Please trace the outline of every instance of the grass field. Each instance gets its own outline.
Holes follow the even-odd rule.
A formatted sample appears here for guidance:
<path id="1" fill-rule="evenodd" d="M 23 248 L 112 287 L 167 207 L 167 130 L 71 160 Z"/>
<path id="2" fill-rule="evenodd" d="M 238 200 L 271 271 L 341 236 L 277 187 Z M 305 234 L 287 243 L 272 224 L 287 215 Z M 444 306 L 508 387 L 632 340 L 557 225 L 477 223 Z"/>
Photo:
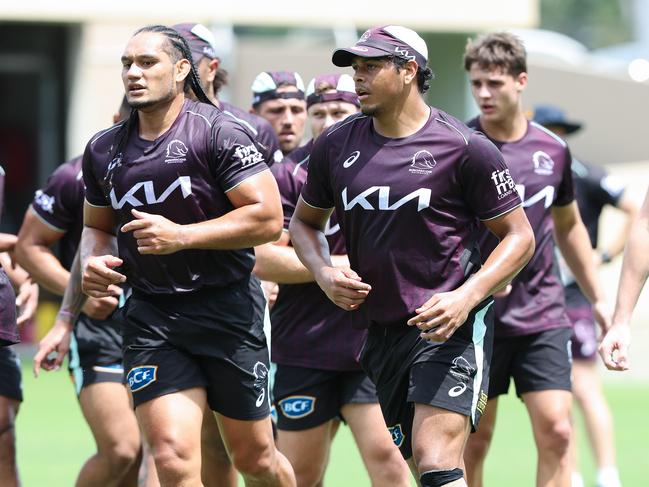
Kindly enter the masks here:
<path id="1" fill-rule="evenodd" d="M 71 487 L 82 463 L 94 450 L 93 440 L 79 410 L 71 383 L 65 372 L 44 374 L 37 381 L 32 376 L 29 362 L 23 366 L 25 401 L 20 412 L 17 425 L 19 465 L 24 487 Z M 617 428 L 616 442 L 623 485 L 633 487 L 646 485 L 649 456 L 648 429 L 644 421 L 649 403 L 649 385 L 642 383 L 608 382 L 606 392 L 613 410 Z M 512 395 L 501 400 L 495 441 L 486 466 L 486 485 L 491 486 L 533 486 L 535 473 L 535 452 L 529 424 L 522 404 Z M 348 429 L 342 427 L 334 444 L 326 482 L 329 487 L 361 487 L 370 485 Z M 588 451 L 581 448 L 582 465 L 587 487 L 594 486 L 593 464 Z M 583 429 L 580 429 L 580 445 L 585 445 Z"/>

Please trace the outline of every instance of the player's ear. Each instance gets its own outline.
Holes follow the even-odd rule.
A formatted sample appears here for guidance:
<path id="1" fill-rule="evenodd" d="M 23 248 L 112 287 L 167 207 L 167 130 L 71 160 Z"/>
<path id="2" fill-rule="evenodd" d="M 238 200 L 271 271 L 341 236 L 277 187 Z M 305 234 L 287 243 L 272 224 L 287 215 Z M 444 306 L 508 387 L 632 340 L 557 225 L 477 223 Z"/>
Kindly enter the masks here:
<path id="1" fill-rule="evenodd" d="M 404 80 L 406 84 L 410 84 L 414 81 L 416 84 L 416 79 L 418 67 L 417 61 L 409 61 L 404 65 L 403 70 L 405 71 Z"/>
<path id="2" fill-rule="evenodd" d="M 186 79 L 189 74 L 191 70 L 191 62 L 186 59 L 181 59 L 176 63 L 175 68 L 175 78 L 176 82 L 181 82 Z"/>
<path id="3" fill-rule="evenodd" d="M 526 87 L 528 80 L 528 76 L 526 72 L 521 72 L 523 73 L 519 73 L 515 78 L 516 82 L 520 92 L 521 91 Z"/>

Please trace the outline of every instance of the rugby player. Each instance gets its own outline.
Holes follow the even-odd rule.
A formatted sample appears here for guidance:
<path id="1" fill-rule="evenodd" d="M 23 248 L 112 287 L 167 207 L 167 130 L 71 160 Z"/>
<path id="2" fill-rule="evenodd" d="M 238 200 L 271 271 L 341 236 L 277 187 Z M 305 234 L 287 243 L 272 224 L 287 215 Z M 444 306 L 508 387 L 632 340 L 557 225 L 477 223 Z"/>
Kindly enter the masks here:
<path id="1" fill-rule="evenodd" d="M 257 277 L 280 283 L 279 294 L 271 313 L 272 329 L 271 360 L 277 367 L 274 382 L 273 398 L 277 413 L 277 445 L 293 465 L 298 487 L 315 487 L 323 482 L 332 441 L 342 418 L 351 429 L 373 485 L 390 487 L 409 486 L 408 469 L 391 439 L 381 415 L 374 385 L 360 367 L 357 358 L 366 336 L 366 330 L 351 328 L 351 316 L 331 302 L 313 280 L 313 276 L 300 262 L 290 244 L 288 225 L 296 206 L 308 171 L 309 153 L 315 139 L 329 126 L 357 112 L 360 104 L 354 89 L 354 80 L 348 75 L 331 74 L 318 76 L 309 83 L 306 92 L 308 117 L 314 138 L 272 168 L 280 190 L 284 212 L 284 232 L 279 242 L 257 247 L 255 270 Z M 333 215 L 327 226 L 326 237 L 335 261 L 343 268 L 350 267 L 337 219 Z"/>
<path id="2" fill-rule="evenodd" d="M 571 339 L 573 395 L 583 414 L 588 434 L 597 465 L 596 487 L 617 487 L 621 485 L 615 459 L 615 444 L 612 415 L 604 394 L 596 363 L 598 340 L 597 328 L 589 302 L 579 288 L 560 255 L 559 260 L 565 292 L 567 311 L 573 330 Z M 638 209 L 634 201 L 627 195 L 623 184 L 600 167 L 573 158 L 571 166 L 578 207 L 589 236 L 595 261 L 599 265 L 606 264 L 622 253 Z M 580 123 L 567 120 L 562 110 L 551 105 L 541 105 L 534 108 L 533 120 L 563 138 L 580 130 Z M 599 219 L 603 208 L 608 205 L 617 208 L 626 214 L 626 224 L 605 250 L 598 250 Z M 571 441 L 572 487 L 583 487 L 583 480 L 578 467 L 577 444 L 574 433 Z"/>
<path id="3" fill-rule="evenodd" d="M 0 358 L 0 484 L 9 487 L 18 487 L 20 483 L 16 460 L 15 421 L 23 398 L 20 360 L 10 346 L 20 342 L 19 328 L 33 317 L 38 299 L 38 286 L 32 282 L 29 276 L 22 268 L 14 267 L 6 252 L 13 251 L 17 240 L 15 235 L 1 233 L 0 238 L 0 279 Z M 4 199 L 4 170 L 0 165 L 0 213 L 1 215 Z M 14 285 L 20 290 L 17 297 L 14 291 Z"/>
<path id="4" fill-rule="evenodd" d="M 604 337 L 600 345 L 600 354 L 605 364 L 609 369 L 618 371 L 627 370 L 629 366 L 628 349 L 631 341 L 630 320 L 641 291 L 649 275 L 649 191 L 648 189 L 637 220 L 634 224 L 627 243 L 621 274 L 612 326 Z"/>
<path id="5" fill-rule="evenodd" d="M 502 152 L 522 199 L 526 214 L 535 233 L 536 249 L 532 259 L 501 297 L 496 297 L 494 350 L 490 376 L 489 400 L 480 429 L 469 439 L 465 456 L 469 485 L 481 487 L 484 462 L 493 433 L 499 395 L 507 393 L 512 376 L 517 394 L 525 402 L 531 421 L 538 453 L 537 486 L 570 486 L 569 444 L 571 433 L 571 379 L 570 337 L 572 330 L 566 311 L 563 287 L 555 268 L 553 236 L 576 280 L 593 307 L 594 316 L 604 331 L 609 325 L 610 315 L 597 279 L 590 242 L 575 202 L 571 170 L 572 157 L 566 143 L 553 133 L 526 118 L 522 108 L 522 95 L 527 83 L 526 54 L 521 41 L 510 33 L 493 33 L 469 42 L 464 55 L 464 65 L 469 77 L 473 96 L 482 113 L 468 125 L 485 134 Z M 486 253 L 499 243 L 492 235 L 485 235 L 481 243 Z"/>
<path id="6" fill-rule="evenodd" d="M 260 72 L 253 82 L 251 88 L 253 95 L 251 112 L 263 117 L 270 123 L 278 138 L 281 151 L 285 156 L 299 147 L 303 139 L 307 115 L 305 97 L 304 93 L 305 89 L 303 80 L 297 72 L 276 71 Z"/>
<path id="7" fill-rule="evenodd" d="M 468 434 L 477 424 L 486 401 L 488 370 L 491 353 L 491 294 L 512 279 L 533 253 L 533 236 L 507 168 L 498 150 L 486 139 L 446 113 L 426 104 L 423 97 L 433 73 L 427 66 L 427 46 L 417 33 L 400 25 L 371 28 L 351 48 L 335 50 L 332 60 L 336 66 L 351 66 L 362 112 L 328 129 L 314 142 L 306 181 L 288 230 L 297 254 L 328 297 L 343 309 L 351 312 L 352 326 L 369 327 L 367 341 L 361 354 L 361 365 L 376 385 L 380 406 L 394 441 L 422 486 L 465 486 L 461 459 Z M 334 268 L 324 230 L 334 206 L 352 269 Z M 476 240 L 485 224 L 501 241 L 482 267 Z"/>
<path id="8" fill-rule="evenodd" d="M 165 26 L 147 26 L 134 33 L 122 56 L 122 76 L 129 104 L 135 109 L 127 121 L 97 134 L 87 145 L 83 163 L 83 175 L 86 186 L 85 225 L 81 247 L 84 292 L 94 297 L 112 296 L 116 285 L 128 279 L 134 290 L 124 310 L 124 360 L 138 420 L 152 450 L 161 485 L 201 485 L 201 422 L 207 405 L 217 413 L 218 423 L 232 461 L 250 485 L 287 486 L 296 484 L 290 464 L 274 447 L 267 390 L 268 352 L 263 331 L 264 300 L 258 281 L 250 275 L 254 262 L 253 246 L 277 239 L 281 233 L 281 206 L 275 182 L 247 129 L 212 105 L 202 89 L 188 44 L 180 34 Z M 200 102 L 185 98 L 185 89 L 190 87 Z M 110 254 L 117 237 L 119 257 Z"/>
<path id="9" fill-rule="evenodd" d="M 73 316 L 64 312 L 59 314 L 54 326 L 41 341 L 33 364 L 36 376 L 41 366 L 46 370 L 56 369 L 69 351 L 69 368 L 81 409 L 95 441 L 98 450 L 83 464 L 76 481 L 77 486 L 103 485 L 110 486 L 137 485 L 140 445 L 140 434 L 123 378 L 121 325 L 112 315 L 118 304 L 118 298 L 112 297 L 90 298 L 85 303 L 82 314 Z M 45 186 L 37 191 L 31 204 L 25 214 L 16 245 L 16 259 L 40 285 L 56 295 L 63 296 L 71 276 L 73 264 L 83 227 L 84 186 L 82 176 L 82 158 L 79 156 L 59 166 L 49 178 Z M 131 108 L 122 105 L 118 118 L 127 118 Z M 48 361 L 47 356 L 55 348 L 59 356 Z M 56 243 L 59 247 L 59 258 L 51 249 Z"/>
<path id="10" fill-rule="evenodd" d="M 264 148 L 263 152 L 269 166 L 282 160 L 283 156 L 279 146 L 278 138 L 273 128 L 265 118 L 241 109 L 231 104 L 219 99 L 219 90 L 228 83 L 228 74 L 221 66 L 221 61 L 216 54 L 216 41 L 211 31 L 205 25 L 194 23 L 182 23 L 171 26 L 184 37 L 190 48 L 193 60 L 196 66 L 203 90 L 214 105 L 235 118 L 249 129 Z"/>

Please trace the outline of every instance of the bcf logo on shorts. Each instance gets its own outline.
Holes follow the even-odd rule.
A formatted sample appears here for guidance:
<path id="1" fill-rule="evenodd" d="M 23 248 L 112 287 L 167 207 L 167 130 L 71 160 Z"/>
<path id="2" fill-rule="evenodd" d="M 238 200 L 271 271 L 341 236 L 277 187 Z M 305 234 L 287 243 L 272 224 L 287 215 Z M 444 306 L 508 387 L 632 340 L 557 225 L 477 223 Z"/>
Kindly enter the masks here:
<path id="1" fill-rule="evenodd" d="M 128 384 L 132 392 L 136 392 L 146 387 L 157 380 L 157 372 L 158 366 L 152 366 L 146 365 L 132 368 L 127 375 Z"/>
<path id="2" fill-rule="evenodd" d="M 314 412 L 315 406 L 316 398 L 311 396 L 292 396 L 279 401 L 279 405 L 284 415 L 291 419 L 298 419 L 309 415 Z"/>
<path id="3" fill-rule="evenodd" d="M 395 445 L 399 448 L 401 447 L 405 438 L 402 430 L 401 423 L 396 425 L 388 428 L 390 434 Z"/>

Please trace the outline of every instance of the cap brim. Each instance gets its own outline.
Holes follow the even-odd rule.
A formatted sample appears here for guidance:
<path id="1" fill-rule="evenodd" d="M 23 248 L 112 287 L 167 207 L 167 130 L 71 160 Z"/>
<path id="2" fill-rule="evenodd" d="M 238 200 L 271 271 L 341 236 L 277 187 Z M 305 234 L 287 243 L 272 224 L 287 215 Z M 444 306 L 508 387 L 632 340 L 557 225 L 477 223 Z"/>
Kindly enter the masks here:
<path id="1" fill-rule="evenodd" d="M 374 47 L 367 46 L 354 46 L 350 48 L 340 48 L 335 50 L 332 55 L 332 63 L 339 67 L 346 67 L 351 66 L 354 57 L 358 57 L 373 58 L 390 56 L 391 52 Z"/>
<path id="2" fill-rule="evenodd" d="M 582 126 L 582 124 L 578 123 L 571 123 L 565 122 L 567 123 L 562 124 L 567 134 L 571 134 L 581 130 Z"/>

